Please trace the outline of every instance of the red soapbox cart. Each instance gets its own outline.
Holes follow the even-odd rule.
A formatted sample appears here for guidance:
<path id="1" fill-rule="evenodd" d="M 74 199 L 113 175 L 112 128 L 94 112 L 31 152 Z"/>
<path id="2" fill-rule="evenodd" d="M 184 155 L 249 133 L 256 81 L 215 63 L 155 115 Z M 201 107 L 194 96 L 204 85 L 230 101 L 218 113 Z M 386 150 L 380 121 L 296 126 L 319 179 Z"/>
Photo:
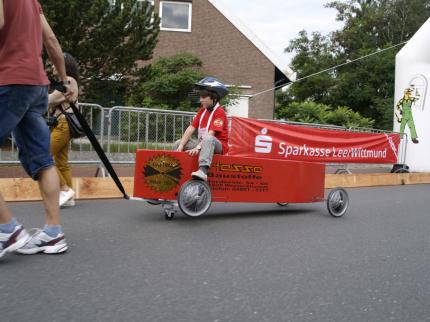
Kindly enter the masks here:
<path id="1" fill-rule="evenodd" d="M 320 163 L 241 157 L 225 155 L 215 155 L 208 173 L 208 182 L 191 179 L 191 172 L 198 168 L 198 158 L 183 152 L 152 150 L 137 150 L 136 155 L 136 163 L 134 185 L 134 199 L 144 199 L 152 204 L 161 204 L 163 208 L 166 219 L 172 219 L 176 213 L 177 206 L 186 215 L 194 217 L 202 215 L 208 211 L 212 202 L 239 202 L 276 203 L 282 206 L 292 203 L 308 203 L 324 201 L 325 165 Z M 342 216 L 346 213 L 349 203 L 349 198 L 347 192 L 341 188 L 335 188 L 330 191 L 326 200 L 329 213 L 336 218 Z"/>

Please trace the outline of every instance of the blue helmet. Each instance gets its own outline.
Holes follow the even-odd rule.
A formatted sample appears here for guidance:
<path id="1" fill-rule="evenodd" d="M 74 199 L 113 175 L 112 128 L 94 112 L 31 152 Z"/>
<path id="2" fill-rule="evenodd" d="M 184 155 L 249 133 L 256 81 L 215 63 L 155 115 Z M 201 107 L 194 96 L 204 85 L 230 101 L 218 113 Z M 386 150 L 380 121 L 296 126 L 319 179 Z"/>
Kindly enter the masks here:
<path id="1" fill-rule="evenodd" d="M 224 84 L 214 77 L 207 76 L 195 84 L 199 89 L 203 89 L 216 93 L 218 97 L 218 100 L 220 100 L 228 94 L 228 89 Z"/>

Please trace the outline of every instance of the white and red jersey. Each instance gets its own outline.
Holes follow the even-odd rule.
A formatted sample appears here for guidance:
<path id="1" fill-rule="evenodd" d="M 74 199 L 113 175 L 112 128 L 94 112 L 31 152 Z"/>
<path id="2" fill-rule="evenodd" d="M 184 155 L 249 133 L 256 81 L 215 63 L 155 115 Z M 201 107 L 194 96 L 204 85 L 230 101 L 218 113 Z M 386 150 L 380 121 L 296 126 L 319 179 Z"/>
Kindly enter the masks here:
<path id="1" fill-rule="evenodd" d="M 195 128 L 199 130 L 199 139 L 201 139 L 200 134 L 204 132 L 206 133 L 212 130 L 215 132 L 215 137 L 221 142 L 222 146 L 222 154 L 226 154 L 228 151 L 228 123 L 227 116 L 225 112 L 223 107 L 217 104 L 212 111 L 208 111 L 203 107 L 200 108 L 197 114 L 193 120 L 191 125 Z"/>

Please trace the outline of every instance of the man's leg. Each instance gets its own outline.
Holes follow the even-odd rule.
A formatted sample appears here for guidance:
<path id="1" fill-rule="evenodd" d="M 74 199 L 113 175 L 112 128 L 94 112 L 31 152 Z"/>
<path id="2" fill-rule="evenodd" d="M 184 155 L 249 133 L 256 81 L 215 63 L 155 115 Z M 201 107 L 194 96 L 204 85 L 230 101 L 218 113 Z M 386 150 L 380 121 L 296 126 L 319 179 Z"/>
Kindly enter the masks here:
<path id="1" fill-rule="evenodd" d="M 59 181 L 57 171 L 54 165 L 50 151 L 50 132 L 43 117 L 47 107 L 47 88 L 43 86 L 33 86 L 33 88 L 27 89 L 28 95 L 32 97 L 30 108 L 16 128 L 13 133 L 15 137 L 19 151 L 19 158 L 24 168 L 33 179 L 38 181 L 46 212 L 45 219 L 45 225 L 42 230 L 38 230 L 27 242 L 23 247 L 17 249 L 17 252 L 24 254 L 32 254 L 40 252 L 49 253 L 61 253 L 67 250 L 67 245 L 60 222 L 58 199 L 59 199 Z"/>
<path id="2" fill-rule="evenodd" d="M 0 191 L 0 224 L 5 224 L 9 223 L 12 219 L 12 215 L 7 206 L 1 193 Z"/>
<path id="3" fill-rule="evenodd" d="M 28 105 L 24 102 L 20 102 L 21 95 L 17 95 L 18 86 L 0 86 L 0 146 L 20 121 L 28 109 Z M 0 192 L 0 258 L 4 256 L 6 253 L 14 251 L 22 246 L 27 242 L 29 235 L 23 227 L 12 215 L 5 202 L 2 194 Z"/>
<path id="4" fill-rule="evenodd" d="M 0 192 L 0 258 L 2 258 L 6 253 L 15 251 L 26 244 L 30 237 L 27 232 L 22 225 L 13 218 L 12 219 L 12 215 L 6 206 L 4 199 Z"/>
<path id="5" fill-rule="evenodd" d="M 50 167 L 40 171 L 38 182 L 40 191 L 42 196 L 46 214 L 45 217 L 45 221 L 46 225 L 53 226 L 60 226 L 59 197 L 59 179 L 55 165 Z"/>
<path id="6" fill-rule="evenodd" d="M 24 229 L 23 225 L 18 222 L 14 217 L 13 219 L 11 214 L 7 208 L 2 195 L 0 194 L 0 246 L 0 258 L 2 258 L 6 253 L 13 252 L 24 246 L 30 238 L 28 232 Z"/>
<path id="7" fill-rule="evenodd" d="M 4 141 L 10 134 L 20 121 L 26 112 L 28 108 L 28 104 L 24 104 L 20 102 L 15 98 L 21 96 L 16 94 L 16 91 L 20 89 L 16 86 L 0 86 L 0 147 L 4 142 Z M 0 192 L 0 224 L 4 224 L 9 223 L 12 219 L 12 215 L 7 207 L 3 197 Z"/>

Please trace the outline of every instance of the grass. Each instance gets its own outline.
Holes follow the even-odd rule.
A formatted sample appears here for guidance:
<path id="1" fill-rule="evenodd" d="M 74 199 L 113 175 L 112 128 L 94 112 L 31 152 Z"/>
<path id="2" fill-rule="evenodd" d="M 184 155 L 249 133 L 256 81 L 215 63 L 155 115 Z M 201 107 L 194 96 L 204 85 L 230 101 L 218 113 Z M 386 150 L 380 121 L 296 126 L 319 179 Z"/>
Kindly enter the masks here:
<path id="1" fill-rule="evenodd" d="M 148 144 L 140 142 L 124 143 L 116 143 L 110 143 L 110 149 L 111 153 L 135 153 L 137 149 L 141 149 L 154 150 L 156 149 L 161 150 L 172 150 L 173 146 L 173 143 L 165 143 L 167 144 L 161 143 L 157 144 L 150 141 Z M 84 142 L 86 143 L 77 143 L 73 142 L 71 147 L 73 151 L 84 151 L 82 152 L 94 151 L 94 150 L 90 143 Z M 104 142 L 103 147 L 104 151 L 108 151 L 108 144 Z"/>

